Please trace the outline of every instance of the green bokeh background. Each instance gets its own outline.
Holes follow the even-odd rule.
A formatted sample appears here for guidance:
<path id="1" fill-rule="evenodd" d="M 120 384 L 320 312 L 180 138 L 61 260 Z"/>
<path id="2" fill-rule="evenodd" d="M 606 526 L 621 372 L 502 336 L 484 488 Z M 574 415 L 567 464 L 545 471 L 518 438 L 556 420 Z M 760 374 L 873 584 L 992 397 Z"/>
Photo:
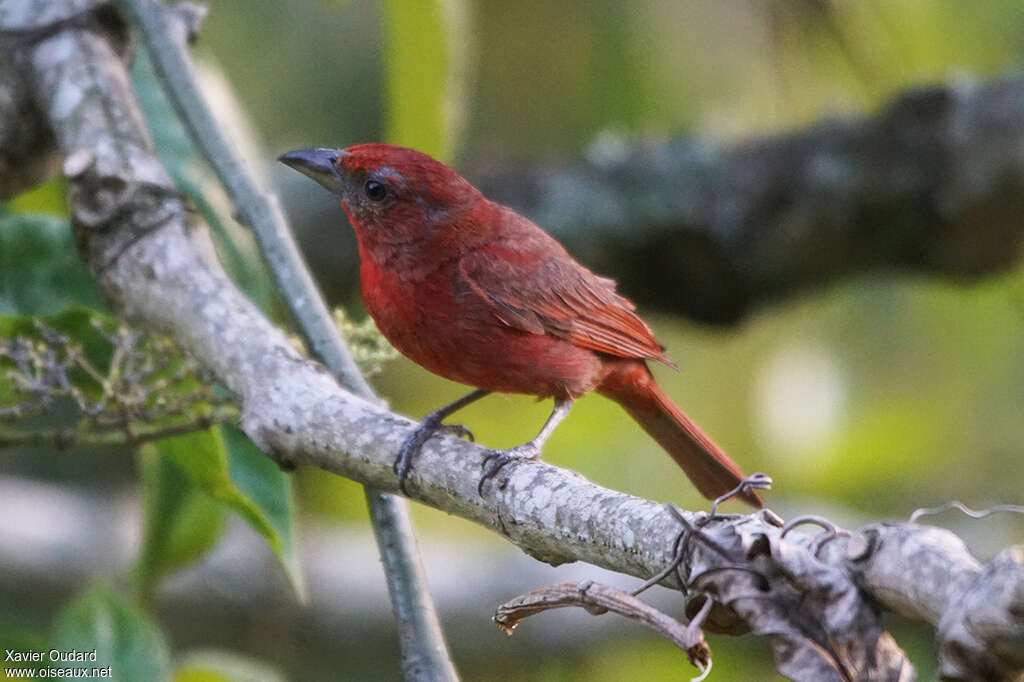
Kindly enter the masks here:
<path id="1" fill-rule="evenodd" d="M 440 3 L 448 14 L 430 16 L 432 3 L 304 0 L 212 0 L 197 52 L 234 92 L 260 145 L 254 159 L 277 184 L 329 300 L 361 316 L 351 237 L 342 213 L 318 187 L 269 164 L 275 155 L 299 146 L 343 146 L 372 139 L 418 144 L 457 165 L 527 158 L 555 161 L 578 156 L 603 132 L 655 140 L 674 135 L 712 135 L 738 141 L 753 135 L 797 129 L 823 117 L 867 114 L 905 87 L 947 80 L 991 78 L 1018 70 L 1024 55 L 1024 8 L 1018 0 L 915 0 L 687 2 L 598 0 Z M 768 307 L 736 327 L 717 329 L 643 310 L 681 372 L 654 368 L 666 390 L 749 471 L 767 471 L 778 483 L 769 500 L 784 516 L 823 512 L 842 523 L 905 517 L 914 509 L 958 498 L 973 506 L 1022 501 L 1021 445 L 1024 434 L 1024 268 L 976 281 L 953 282 L 895 273 L 867 275 Z M 670 461 L 615 405 L 595 395 L 580 401 L 545 449 L 547 461 L 577 470 L 601 485 L 692 508 L 705 505 Z M 540 656 L 496 632 L 484 652 L 452 646 L 465 679 L 569 680 L 682 679 L 690 673 L 679 651 L 639 628 L 629 639 L 581 644 L 559 656 Z M 494 396 L 465 410 L 460 417 L 487 446 L 519 444 L 535 433 L 551 406 L 526 397 Z M 397 411 L 417 417 L 464 393 L 466 388 L 434 377 L 403 359 L 389 363 L 373 383 Z M 300 471 L 297 495 L 303 515 L 318 522 L 361 522 L 367 515 L 359 486 L 315 471 Z M 717 680 L 778 679 L 763 641 L 711 637 Z M 502 541 L 468 523 L 414 504 L 414 516 L 425 545 L 439 538 L 495 549 Z M 949 520 L 982 557 L 1023 537 L 1024 524 L 1010 517 L 969 523 Z M 897 624 L 895 632 L 927 680 L 935 674 L 928 632 Z M 62 214 L 61 184 L 55 183 L 13 201 L 9 209 Z M 394 642 L 384 642 L 379 654 L 391 664 L 346 670 L 346 680 L 396 675 Z M 326 661 L 273 660 L 297 679 L 330 679 Z M 489 603 L 448 628 L 488 628 Z M 388 94 L 423 90 L 399 103 Z M 440 90 L 428 80 L 450 78 L 458 74 Z"/>

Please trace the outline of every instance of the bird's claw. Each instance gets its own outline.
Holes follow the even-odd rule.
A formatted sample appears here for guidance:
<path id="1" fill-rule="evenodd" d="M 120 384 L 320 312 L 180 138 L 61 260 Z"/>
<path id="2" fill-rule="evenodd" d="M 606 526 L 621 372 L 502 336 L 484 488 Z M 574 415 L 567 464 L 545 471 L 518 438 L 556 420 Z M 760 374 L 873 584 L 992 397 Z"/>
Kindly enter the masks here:
<path id="1" fill-rule="evenodd" d="M 408 436 L 400 447 L 393 466 L 393 470 L 397 476 L 399 489 L 403 495 L 407 495 L 406 481 L 412 465 L 413 458 L 430 438 L 439 433 L 443 433 L 475 442 L 474 434 L 462 424 L 444 424 L 437 418 L 431 415 L 424 419 L 418 427 Z"/>
<path id="2" fill-rule="evenodd" d="M 485 470 L 478 484 L 478 493 L 482 498 L 484 485 L 510 463 L 514 461 L 533 460 L 539 458 L 541 453 L 540 448 L 531 442 L 505 450 L 495 450 L 486 455 L 481 465 Z"/>
<path id="3" fill-rule="evenodd" d="M 462 424 L 440 424 L 437 428 L 438 431 L 442 431 L 447 434 L 459 438 L 465 438 L 471 442 L 475 442 L 475 437 L 471 430 Z"/>
<path id="4" fill-rule="evenodd" d="M 405 440 L 400 447 L 393 465 L 393 469 L 398 479 L 398 487 L 403 495 L 407 495 L 406 480 L 411 467 L 413 458 L 433 433 L 436 427 L 425 423 L 415 429 Z"/>

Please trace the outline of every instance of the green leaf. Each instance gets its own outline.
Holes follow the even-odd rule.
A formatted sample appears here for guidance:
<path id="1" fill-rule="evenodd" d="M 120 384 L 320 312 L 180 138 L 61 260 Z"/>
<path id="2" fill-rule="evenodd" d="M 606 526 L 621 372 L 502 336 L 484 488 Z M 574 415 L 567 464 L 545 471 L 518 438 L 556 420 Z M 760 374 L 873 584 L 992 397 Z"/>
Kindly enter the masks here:
<path id="1" fill-rule="evenodd" d="M 13 214 L 44 214 L 61 218 L 66 218 L 69 213 L 67 202 L 67 184 L 63 175 L 57 175 L 37 186 L 20 193 L 12 199 L 3 203 L 3 209 Z"/>
<path id="2" fill-rule="evenodd" d="M 198 431 L 158 441 L 153 445 L 165 456 L 175 463 L 191 482 L 215 498 L 223 500 L 231 496 L 233 488 L 228 471 L 227 453 L 220 433 L 216 428 L 203 431 Z"/>
<path id="3" fill-rule="evenodd" d="M 227 424 L 220 427 L 228 449 L 231 479 L 239 491 L 255 504 L 270 531 L 264 533 L 271 547 L 282 563 L 297 595 L 303 602 L 306 598 L 306 590 L 298 558 L 295 525 L 295 507 L 291 479 L 240 430 Z"/>
<path id="4" fill-rule="evenodd" d="M 461 20 L 465 15 L 459 0 L 386 0 L 383 5 L 383 22 L 387 60 L 388 101 L 387 123 L 388 139 L 394 143 L 418 149 L 441 159 L 450 159 L 459 128 L 466 61 L 462 51 L 465 41 L 460 39 Z"/>
<path id="5" fill-rule="evenodd" d="M 163 634 L 137 606 L 114 593 L 107 585 L 97 585 L 71 604 L 58 619 L 55 638 L 55 648 L 60 651 L 96 652 L 96 661 L 57 663 L 61 667 L 111 667 L 112 678 L 124 682 L 158 682 L 169 679 L 169 653 Z"/>
<path id="6" fill-rule="evenodd" d="M 46 315 L 74 305 L 102 308 L 104 304 L 93 284 L 90 273 L 80 258 L 74 244 L 70 226 L 67 220 L 50 216 L 24 214 L 12 215 L 0 215 L 0 313 Z"/>
<path id="7" fill-rule="evenodd" d="M 305 599 L 305 590 L 298 564 L 294 528 L 294 508 L 291 489 L 291 480 L 238 430 L 229 426 L 161 440 L 155 446 L 180 468 L 191 482 L 215 498 L 225 503 L 263 536 L 284 567 L 299 598 Z"/>
<path id="8" fill-rule="evenodd" d="M 231 652 L 212 650 L 190 653 L 179 666 L 175 674 L 173 682 L 284 682 L 284 678 L 279 672 L 263 663 Z"/>
<path id="9" fill-rule="evenodd" d="M 48 651 L 52 646 L 52 639 L 49 632 L 43 632 L 18 622 L 19 609 L 8 609 L 9 613 L 0 614 L 0 642 L 4 651 L 0 651 L 0 673 L 14 668 L 28 668 L 36 670 L 46 667 L 46 662 L 23 661 L 11 662 L 5 662 L 6 655 L 2 652 L 9 650 L 22 652 L 29 651 Z M 0 679 L 10 679 L 5 676 L 0 674 Z"/>
<path id="10" fill-rule="evenodd" d="M 40 323 L 49 329 L 67 336 L 83 347 L 87 358 L 94 364 L 103 369 L 108 366 L 112 351 L 112 345 L 106 333 L 117 329 L 117 320 L 106 313 L 79 306 L 74 306 L 53 314 L 41 315 L 0 314 L 0 338 L 13 338 L 18 337 L 41 338 L 38 326 Z"/>
<path id="11" fill-rule="evenodd" d="M 140 452 L 140 465 L 144 499 L 145 521 L 143 542 L 136 570 L 140 593 L 144 599 L 149 599 L 156 584 L 164 576 L 196 560 L 212 547 L 221 536 L 226 512 L 225 506 L 195 485 L 171 459 L 160 454 L 158 447 L 146 446 Z"/>

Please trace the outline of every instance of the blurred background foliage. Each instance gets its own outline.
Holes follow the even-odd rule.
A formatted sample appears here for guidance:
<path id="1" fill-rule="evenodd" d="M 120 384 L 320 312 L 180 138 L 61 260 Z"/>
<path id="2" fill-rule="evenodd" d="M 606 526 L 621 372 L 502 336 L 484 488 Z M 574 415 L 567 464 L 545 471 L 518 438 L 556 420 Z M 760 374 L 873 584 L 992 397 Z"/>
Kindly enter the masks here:
<path id="1" fill-rule="evenodd" d="M 329 301 L 361 316 L 353 240 L 342 213 L 326 192 L 271 160 L 286 149 L 384 140 L 422 148 L 459 167 L 525 158 L 558 160 L 581 155 L 604 132 L 652 140 L 678 135 L 711 135 L 732 140 L 791 130 L 822 118 L 869 113 L 901 89 L 942 80 L 993 77 L 1018 70 L 1024 57 L 1024 8 L 1018 0 L 857 0 L 677 1 L 672 0 L 442 1 L 213 0 L 197 48 L 203 79 L 218 111 L 255 166 L 277 185 Z M 665 389 L 749 471 L 764 470 L 777 480 L 769 504 L 785 516 L 818 512 L 844 524 L 908 515 L 914 509 L 958 498 L 974 506 L 1021 501 L 1020 455 L 1024 434 L 1024 268 L 969 284 L 894 274 L 866 276 L 776 305 L 731 329 L 708 328 L 643 310 L 682 372 L 654 368 Z M 581 626 L 580 641 L 556 651 L 522 633 L 511 639 L 487 631 L 491 603 L 477 603 L 473 613 L 454 613 L 441 604 L 454 655 L 465 679 L 570 680 L 677 679 L 689 673 L 681 653 L 646 633 L 627 628 L 601 640 Z M 580 401 L 545 449 L 545 458 L 612 488 L 693 508 L 706 506 L 666 456 L 613 404 L 596 395 Z M 73 259 L 61 181 L 55 180 L 4 205 L 6 215 L 47 214 L 48 230 L 26 229 L 11 218 L 0 226 L 0 312 L 46 314 L 72 303 L 101 306 Z M 160 150 L 179 183 L 214 226 L 223 259 L 256 301 L 285 322 L 247 235 L 229 218 L 231 210 L 167 110 L 140 54 L 135 80 Z M 268 648 L 252 627 L 218 635 L 221 647 L 251 653 L 290 679 L 396 679 L 397 645 L 392 635 L 361 638 L 353 621 L 331 651 L 318 650 L 293 632 L 289 643 Z M 60 480 L 109 491 L 137 486 L 124 452 L 62 453 L 7 451 L 0 453 L 2 474 Z M 302 527 L 325 524 L 368 530 L 363 494 L 356 484 L 306 469 L 295 476 Z M 481 442 L 502 448 L 532 437 L 550 408 L 529 398 L 494 396 L 459 413 Z M 417 417 L 462 394 L 466 388 L 434 377 L 403 359 L 389 363 L 373 382 L 396 410 Z M 777 679 L 764 643 L 712 636 L 716 680 Z M 477 548 L 500 557 L 503 541 L 468 523 L 415 505 L 421 544 Z M 1012 517 L 971 522 L 945 518 L 982 556 L 1021 539 L 1023 524 Z M 42 615 L 0 606 L 1 641 L 39 641 Z M 927 634 L 901 625 L 896 633 L 926 680 L 934 674 Z M 175 546 L 195 549 L 215 539 L 207 522 Z M 174 477 L 143 457 L 143 479 Z M 196 635 L 177 629 L 175 648 L 202 646 Z M 178 679 L 211 679 L 200 668 L 181 666 Z M 111 596 L 98 587 L 83 602 L 106 604 Z M 530 588 L 509 575 L 509 597 Z M 376 568 L 375 555 L 351 558 Z"/>

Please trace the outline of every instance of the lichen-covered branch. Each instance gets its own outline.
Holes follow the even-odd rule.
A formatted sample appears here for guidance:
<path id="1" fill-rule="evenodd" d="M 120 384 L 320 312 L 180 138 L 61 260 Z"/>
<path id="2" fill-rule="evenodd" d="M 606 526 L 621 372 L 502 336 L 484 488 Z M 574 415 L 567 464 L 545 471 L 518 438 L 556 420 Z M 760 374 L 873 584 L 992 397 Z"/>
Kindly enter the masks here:
<path id="1" fill-rule="evenodd" d="M 874 115 L 821 122 L 803 131 L 730 143 L 698 135 L 652 145 L 613 139 L 599 139 L 587 159 L 556 165 L 479 164 L 470 175 L 488 196 L 517 208 L 555 234 L 578 257 L 598 271 L 613 277 L 639 302 L 713 323 L 732 323 L 769 302 L 855 274 L 878 270 L 921 271 L 952 277 L 971 277 L 1001 271 L 1018 262 L 1024 248 L 1024 224 L 1019 218 L 1024 207 L 1024 75 L 983 83 L 961 81 L 907 91 Z"/>
<path id="2" fill-rule="evenodd" d="M 680 568 L 663 582 L 687 589 L 694 612 L 710 596 L 715 600 L 704 629 L 719 632 L 751 631 L 770 638 L 781 671 L 795 680 L 909 680 L 913 669 L 879 621 L 884 609 L 935 625 L 942 667 L 954 679 L 1013 679 L 1023 673 L 1021 614 L 1024 610 L 1024 556 L 1010 549 L 985 566 L 979 563 L 952 533 L 914 524 L 874 524 L 853 532 L 831 531 L 816 537 L 789 532 L 770 511 L 742 517 L 671 511 L 662 505 L 594 485 L 576 473 L 536 461 L 512 463 L 478 493 L 477 487 L 488 450 L 449 437 L 430 440 L 416 460 L 407 484 L 412 498 L 493 529 L 538 559 L 552 563 L 583 561 L 646 579 L 677 561 Z M 239 292 L 213 258 L 206 230 L 185 225 L 184 209 L 141 130 L 118 54 L 102 30 L 62 31 L 28 47 L 26 76 L 32 80 L 37 108 L 47 116 L 64 155 L 76 232 L 100 284 L 128 320 L 172 337 L 227 387 L 242 409 L 241 427 L 263 450 L 282 464 L 316 466 L 389 492 L 397 490 L 392 457 L 415 423 L 344 391 L 331 374 L 298 353 L 285 337 Z"/>

